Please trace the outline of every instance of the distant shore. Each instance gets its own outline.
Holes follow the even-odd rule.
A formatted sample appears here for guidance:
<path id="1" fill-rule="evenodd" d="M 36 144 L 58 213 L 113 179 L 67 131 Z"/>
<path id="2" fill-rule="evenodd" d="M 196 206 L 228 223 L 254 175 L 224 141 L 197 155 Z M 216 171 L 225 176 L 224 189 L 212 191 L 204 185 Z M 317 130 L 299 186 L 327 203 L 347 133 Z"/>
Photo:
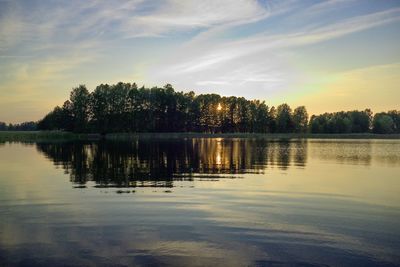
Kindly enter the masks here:
<path id="1" fill-rule="evenodd" d="M 111 140 L 127 140 L 139 138 L 153 138 L 157 139 L 172 138 L 252 138 L 275 139 L 400 139 L 400 134 L 384 134 L 362 133 L 340 134 L 335 134 L 287 133 L 269 133 L 265 134 L 255 133 L 197 133 L 193 132 L 181 133 L 111 133 L 104 135 L 89 133 L 83 133 L 79 134 L 75 133 L 60 131 L 0 131 L 0 142 L 13 141 L 39 141 L 88 140 L 98 140 L 102 139 Z"/>
<path id="2" fill-rule="evenodd" d="M 58 141 L 69 140 L 88 140 L 88 134 L 77 134 L 69 132 L 57 131 L 0 131 L 0 142 L 13 141 L 20 141 L 24 142 L 37 141 L 55 141 L 60 140 Z"/>

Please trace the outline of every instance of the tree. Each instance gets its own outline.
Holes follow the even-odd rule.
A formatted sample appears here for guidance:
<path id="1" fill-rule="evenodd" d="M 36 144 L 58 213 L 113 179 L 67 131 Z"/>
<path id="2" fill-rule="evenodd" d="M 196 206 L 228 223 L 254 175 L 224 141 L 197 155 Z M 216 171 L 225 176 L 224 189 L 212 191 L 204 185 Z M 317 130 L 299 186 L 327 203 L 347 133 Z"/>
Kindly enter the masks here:
<path id="1" fill-rule="evenodd" d="M 197 96 L 197 100 L 199 105 L 200 111 L 200 118 L 199 116 L 200 124 L 200 130 L 204 132 L 209 132 L 213 133 L 219 131 L 221 124 L 222 124 L 220 120 L 218 107 L 222 98 L 216 94 L 205 94 Z"/>
<path id="2" fill-rule="evenodd" d="M 263 100 L 263 102 L 258 101 L 254 101 L 256 108 L 254 118 L 255 118 L 254 127 L 254 132 L 261 133 L 267 133 L 269 128 L 269 112 L 268 107 Z"/>
<path id="3" fill-rule="evenodd" d="M 315 115 L 312 115 L 310 121 L 309 125 L 309 129 L 311 133 L 321 133 L 322 131 L 322 127 L 319 122 L 319 117 Z"/>
<path id="4" fill-rule="evenodd" d="M 390 116 L 385 113 L 379 113 L 375 115 L 373 121 L 373 131 L 374 133 L 385 134 L 389 134 L 394 132 L 394 124 L 393 120 Z"/>
<path id="5" fill-rule="evenodd" d="M 307 131 L 308 123 L 308 114 L 306 109 L 305 106 L 300 106 L 296 108 L 293 113 L 293 117 L 294 131 L 299 133 L 303 133 Z"/>
<path id="6" fill-rule="evenodd" d="M 392 119 L 394 124 L 394 132 L 399 133 L 400 133 L 400 111 L 392 110 L 387 113 Z"/>
<path id="7" fill-rule="evenodd" d="M 201 113 L 200 106 L 200 102 L 198 101 L 198 97 L 196 97 L 194 92 L 192 91 L 190 92 L 185 94 L 185 98 L 187 99 L 188 103 L 187 113 L 186 116 L 188 120 L 186 123 L 188 131 L 196 131 L 194 132 L 200 131 L 201 127 L 200 119 Z"/>
<path id="8" fill-rule="evenodd" d="M 89 118 L 89 106 L 90 96 L 88 91 L 85 85 L 78 85 L 80 86 L 73 89 L 70 95 L 71 108 L 73 120 L 73 130 L 76 132 L 85 132 L 87 129 L 87 125 Z"/>
<path id="9" fill-rule="evenodd" d="M 344 111 L 337 112 L 331 113 L 326 113 L 312 117 L 309 127 L 312 133 L 365 133 L 370 131 L 372 114 L 371 110 L 367 109 L 363 111 L 356 111 L 358 110 L 344 112 Z"/>
<path id="10" fill-rule="evenodd" d="M 264 101 L 256 100 L 248 100 L 243 97 L 222 97 L 217 94 L 205 94 L 197 95 L 193 92 L 186 93 L 175 91 L 172 85 L 167 84 L 163 87 L 146 88 L 142 85 L 139 89 L 135 83 L 124 83 L 120 82 L 113 85 L 101 84 L 90 94 L 84 84 L 72 89 L 69 100 L 65 101 L 62 107 L 57 106 L 42 119 L 38 123 L 38 128 L 44 130 L 62 130 L 78 132 L 94 132 L 98 133 L 121 132 L 178 132 L 189 131 L 213 133 L 218 132 L 244 132 L 271 133 L 280 132 L 284 133 L 299 132 L 306 132 L 308 128 L 313 133 L 360 133 L 372 131 L 385 133 L 400 132 L 400 112 L 395 110 L 375 115 L 372 121 L 372 111 L 368 109 L 361 111 L 343 111 L 312 116 L 309 123 L 307 109 L 303 106 L 297 107 L 293 112 L 288 104 L 269 108 Z M 21 124 L 10 124 L 0 123 L 0 130 L 34 129 L 37 124 L 28 122 Z"/>
<path id="11" fill-rule="evenodd" d="M 372 113 L 368 109 L 364 111 L 356 111 L 358 110 L 348 112 L 348 116 L 352 123 L 351 132 L 356 133 L 368 132 L 370 128 L 370 122 L 371 118 L 370 117 Z"/>
<path id="12" fill-rule="evenodd" d="M 111 101 L 109 100 L 110 89 L 109 85 L 105 84 L 100 84 L 102 85 L 97 86 L 91 95 L 90 109 L 92 116 L 92 123 L 94 128 L 102 134 L 107 132 L 109 128 L 109 110 L 110 110 L 109 106 Z"/>
<path id="13" fill-rule="evenodd" d="M 6 123 L 2 122 L 0 122 L 0 131 L 33 131 L 37 130 L 37 126 L 38 126 L 37 122 L 29 121 L 25 122 L 24 122 L 17 124 L 11 124 L 11 122 L 8 126 Z"/>
<path id="14" fill-rule="evenodd" d="M 276 110 L 274 106 L 272 106 L 268 113 L 268 118 L 269 122 L 268 129 L 270 133 L 275 133 L 277 130 L 276 114 Z"/>
<path id="15" fill-rule="evenodd" d="M 6 131 L 7 129 L 7 124 L 4 122 L 0 122 L 0 131 Z"/>
<path id="16" fill-rule="evenodd" d="M 41 120 L 38 123 L 38 129 L 41 130 L 64 130 L 65 128 L 64 113 L 62 108 L 58 106 L 57 106 Z"/>
<path id="17" fill-rule="evenodd" d="M 276 119 L 277 125 L 277 132 L 284 133 L 288 133 L 293 132 L 294 128 L 294 125 L 292 117 L 292 111 L 289 105 L 285 103 L 278 106 L 277 111 Z"/>
<path id="18" fill-rule="evenodd" d="M 339 117 L 336 119 L 336 123 L 334 126 L 336 129 L 335 133 L 351 133 L 352 129 L 352 122 L 349 118 L 345 117 Z"/>

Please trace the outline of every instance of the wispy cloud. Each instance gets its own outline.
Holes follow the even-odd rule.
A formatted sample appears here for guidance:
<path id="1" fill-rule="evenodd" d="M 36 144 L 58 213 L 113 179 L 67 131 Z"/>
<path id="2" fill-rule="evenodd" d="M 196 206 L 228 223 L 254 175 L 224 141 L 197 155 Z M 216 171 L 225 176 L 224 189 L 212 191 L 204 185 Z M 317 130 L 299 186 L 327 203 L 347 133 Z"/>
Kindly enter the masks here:
<path id="1" fill-rule="evenodd" d="M 235 1 L 226 0 L 218 1 L 209 0 L 201 1 L 188 1 L 170 0 L 164 5 L 152 13 L 133 17 L 125 24 L 129 28 L 124 28 L 125 32 L 133 36 L 138 35 L 142 36 L 149 35 L 162 35 L 171 32 L 196 28 L 208 28 L 214 26 L 259 18 L 265 15 L 266 9 L 256 1 L 241 0 Z"/>
<path id="2" fill-rule="evenodd" d="M 257 0 L 247 0 L 231 1 L 227 0 L 213 1 L 180 1 L 176 0 L 156 1 L 149 2 L 141 0 L 121 1 L 80 1 L 75 0 L 66 2 L 37 2 L 13 1 L 2 3 L 3 11 L 0 11 L 0 58 L 17 58 L 33 57 L 40 58 L 40 63 L 55 57 L 61 58 L 81 57 L 91 55 L 94 59 L 96 55 L 100 55 L 105 52 L 109 53 L 120 41 L 128 38 L 149 37 L 160 37 L 187 31 L 207 29 L 218 26 L 235 23 L 244 23 L 245 21 L 261 19 L 267 11 Z M 24 63 L 29 65 L 29 61 Z"/>
<path id="3" fill-rule="evenodd" d="M 139 76 L 147 85 L 159 85 L 167 82 L 175 84 L 178 89 L 193 89 L 224 94 L 235 94 L 250 97 L 266 98 L 277 94 L 288 93 L 294 86 L 309 79 L 292 57 L 295 50 L 340 38 L 344 39 L 349 35 L 377 27 L 384 27 L 400 22 L 400 6 L 398 2 L 384 1 L 374 2 L 367 5 L 362 1 L 352 0 L 309 1 L 285 0 L 207 0 L 199 1 L 161 0 L 147 1 L 143 0 L 87 1 L 74 0 L 68 1 L 34 1 L 26 0 L 0 1 L 0 102 L 25 101 L 29 98 L 45 98 L 49 93 L 58 91 L 58 99 L 65 98 L 71 83 L 81 79 L 78 83 L 115 81 L 121 78 L 134 79 Z M 116 74 L 122 66 L 128 70 L 123 74 Z M 369 49 L 373 49 L 372 44 L 364 44 Z"/>
<path id="4" fill-rule="evenodd" d="M 0 13 L 0 43 L 3 50 L 19 42 L 36 41 L 51 41 L 51 43 L 75 43 L 85 39 L 97 39 L 103 41 L 111 37 L 115 39 L 151 36 L 163 36 L 170 33 L 194 29 L 205 28 L 240 21 L 252 20 L 266 14 L 266 9 L 255 0 L 242 0 L 234 1 L 226 0 L 214 1 L 210 0 L 202 1 L 185 1 L 171 0 L 150 2 L 141 0 L 125 1 L 80 1 L 74 0 L 66 2 L 44 2 L 32 3 L 19 1 L 3 3 L 4 10 Z"/>
<path id="5" fill-rule="evenodd" d="M 257 36 L 243 39 L 238 41 L 218 43 L 211 49 L 209 48 L 205 50 L 203 47 L 198 47 L 194 44 L 190 47 L 185 48 L 198 51 L 184 51 L 188 54 L 197 55 L 187 60 L 188 56 L 184 58 L 181 64 L 177 64 L 171 68 L 172 72 L 178 73 L 197 72 L 223 63 L 227 61 L 257 53 L 290 47 L 312 44 L 325 41 L 342 36 L 374 27 L 398 21 L 400 21 L 400 8 L 397 8 L 389 10 L 356 17 L 344 20 L 331 25 L 319 26 L 315 26 L 310 29 L 305 30 L 301 29 L 297 29 L 297 31 L 284 34 L 273 35 L 259 34 Z"/>
<path id="6" fill-rule="evenodd" d="M 184 47 L 184 51 L 166 58 L 166 62 L 173 62 L 173 64 L 160 64 L 150 71 L 160 82 L 173 81 L 183 88 L 205 86 L 212 90 L 219 90 L 223 92 L 235 93 L 240 91 L 247 96 L 255 96 L 259 97 L 284 92 L 292 84 L 298 83 L 307 77 L 301 77 L 300 73 L 296 73 L 285 55 L 288 49 L 322 42 L 379 26 L 395 22 L 400 20 L 400 8 L 394 8 L 389 10 L 348 18 L 329 25 L 308 25 L 304 29 L 299 28 L 289 32 L 276 34 L 258 33 L 253 36 L 232 41 L 222 41 L 206 44 L 202 41 L 198 43 L 192 42 Z"/>
<path id="7" fill-rule="evenodd" d="M 340 37 L 345 35 L 383 25 L 395 22 L 400 20 L 400 8 L 396 8 L 388 10 L 360 16 L 353 18 L 346 19 L 340 22 L 322 27 L 315 27 L 307 32 L 301 33 L 297 36 L 290 38 L 290 39 L 294 40 L 297 45 L 306 44 L 318 42 Z"/>

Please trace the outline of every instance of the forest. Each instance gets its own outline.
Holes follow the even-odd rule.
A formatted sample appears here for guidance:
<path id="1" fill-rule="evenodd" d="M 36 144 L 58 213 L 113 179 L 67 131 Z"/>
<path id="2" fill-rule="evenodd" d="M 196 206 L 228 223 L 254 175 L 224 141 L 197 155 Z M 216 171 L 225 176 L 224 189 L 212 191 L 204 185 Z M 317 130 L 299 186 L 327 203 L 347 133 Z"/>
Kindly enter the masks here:
<path id="1" fill-rule="evenodd" d="M 114 85 L 102 84 L 96 87 L 93 92 L 89 92 L 86 86 L 82 85 L 72 89 L 69 100 L 65 101 L 62 106 L 57 106 L 35 125 L 38 130 L 61 130 L 79 133 L 99 133 L 103 134 L 115 132 L 190 132 L 213 133 L 345 133 L 400 133 L 400 111 L 392 111 L 374 114 L 368 109 L 361 111 L 346 111 L 309 116 L 304 106 L 297 107 L 293 110 L 288 104 L 282 104 L 276 107 L 269 107 L 264 101 L 256 100 L 248 100 L 243 97 L 227 97 L 216 94 L 203 94 L 197 95 L 192 91 L 187 93 L 175 91 L 170 84 L 160 87 L 147 88 L 143 87 L 138 88 L 135 83 L 120 83 Z"/>
<path id="2" fill-rule="evenodd" d="M 1 122 L 0 120 L 0 131 L 33 131 L 37 130 L 37 127 L 38 123 L 33 121 L 25 122 L 18 124 L 6 124 L 5 122 Z"/>

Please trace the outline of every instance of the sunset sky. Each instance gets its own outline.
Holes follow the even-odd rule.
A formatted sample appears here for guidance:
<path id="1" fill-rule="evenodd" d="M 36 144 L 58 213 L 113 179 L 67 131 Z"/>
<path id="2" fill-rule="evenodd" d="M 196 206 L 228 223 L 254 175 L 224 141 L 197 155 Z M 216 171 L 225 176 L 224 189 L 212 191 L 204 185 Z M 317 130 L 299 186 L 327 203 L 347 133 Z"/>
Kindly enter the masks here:
<path id="1" fill-rule="evenodd" d="M 178 90 L 241 96 L 265 100 L 269 106 L 286 102 L 293 107 L 305 104 L 310 114 L 335 111 L 371 108 L 376 112 L 400 108 L 400 0 L 383 0 L 289 1 L 222 0 L 106 1 L 0 0 L 0 121 L 15 123 L 30 120 L 38 120 L 55 106 L 60 105 L 68 98 L 71 88 L 84 83 L 91 92 L 99 83 L 133 82 L 148 87 L 170 83 Z"/>

